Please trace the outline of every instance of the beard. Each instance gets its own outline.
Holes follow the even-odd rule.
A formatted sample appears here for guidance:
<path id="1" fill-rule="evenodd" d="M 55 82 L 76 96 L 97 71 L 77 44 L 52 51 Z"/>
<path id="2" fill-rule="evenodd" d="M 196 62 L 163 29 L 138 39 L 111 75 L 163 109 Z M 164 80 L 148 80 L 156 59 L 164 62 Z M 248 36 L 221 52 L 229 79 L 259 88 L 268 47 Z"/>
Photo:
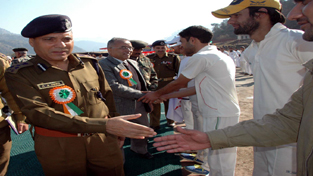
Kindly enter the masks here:
<path id="1" fill-rule="evenodd" d="M 311 27 L 305 30 L 303 35 L 302 38 L 307 41 L 313 41 L 313 25 L 312 24 L 309 26 Z"/>
<path id="2" fill-rule="evenodd" d="M 196 53 L 196 51 L 195 46 L 191 44 L 188 42 L 185 47 L 182 47 L 181 49 L 182 51 L 181 52 L 185 54 L 187 56 L 191 56 Z"/>
<path id="3" fill-rule="evenodd" d="M 236 35 L 241 34 L 246 34 L 250 35 L 257 29 L 258 29 L 260 24 L 252 17 L 250 17 L 243 25 L 239 25 L 239 27 L 238 28 L 234 28 L 234 32 Z"/>

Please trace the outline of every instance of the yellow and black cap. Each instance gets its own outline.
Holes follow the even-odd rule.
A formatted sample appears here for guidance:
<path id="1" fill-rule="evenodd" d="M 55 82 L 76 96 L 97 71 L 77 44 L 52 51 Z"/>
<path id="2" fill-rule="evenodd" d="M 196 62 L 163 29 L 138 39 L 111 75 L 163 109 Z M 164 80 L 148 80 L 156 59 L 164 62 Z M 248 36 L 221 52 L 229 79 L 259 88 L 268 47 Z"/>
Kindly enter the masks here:
<path id="1" fill-rule="evenodd" d="M 230 16 L 231 15 L 236 13 L 249 7 L 267 7 L 274 8 L 280 11 L 282 7 L 282 6 L 279 0 L 233 0 L 230 4 L 230 5 L 226 7 L 212 12 L 212 16 L 213 15 L 218 18 L 229 18 Z"/>

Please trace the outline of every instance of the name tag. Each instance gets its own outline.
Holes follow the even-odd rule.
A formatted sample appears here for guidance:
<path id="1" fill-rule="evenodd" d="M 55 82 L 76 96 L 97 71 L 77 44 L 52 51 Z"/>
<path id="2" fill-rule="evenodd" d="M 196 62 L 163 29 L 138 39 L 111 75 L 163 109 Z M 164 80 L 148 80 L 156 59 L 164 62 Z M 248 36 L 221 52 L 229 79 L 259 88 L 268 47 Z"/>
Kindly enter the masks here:
<path id="1" fill-rule="evenodd" d="M 61 80 L 59 81 L 44 83 L 37 84 L 37 85 L 39 89 L 46 89 L 60 86 L 64 86 L 65 85 L 63 81 Z"/>

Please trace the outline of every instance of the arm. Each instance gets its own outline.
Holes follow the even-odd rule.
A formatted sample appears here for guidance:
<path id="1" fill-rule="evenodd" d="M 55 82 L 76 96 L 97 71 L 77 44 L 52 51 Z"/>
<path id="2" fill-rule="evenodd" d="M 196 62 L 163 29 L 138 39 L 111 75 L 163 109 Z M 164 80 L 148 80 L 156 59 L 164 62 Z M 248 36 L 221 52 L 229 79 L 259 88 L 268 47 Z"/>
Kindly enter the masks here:
<path id="1" fill-rule="evenodd" d="M 177 56 L 173 59 L 176 59 L 175 69 L 175 73 L 178 75 L 180 64 L 181 61 L 179 55 L 175 55 Z"/>
<path id="2" fill-rule="evenodd" d="M 152 103 L 156 100 L 161 96 L 165 94 L 167 94 L 180 89 L 181 88 L 187 87 L 187 84 L 191 79 L 186 78 L 184 75 L 180 74 L 180 76 L 175 80 L 171 82 L 164 87 L 154 92 L 152 92 L 148 93 L 139 99 L 138 101 L 141 101 L 145 103 Z"/>
<path id="3" fill-rule="evenodd" d="M 28 124 L 24 123 L 26 118 L 22 113 L 20 109 L 14 100 L 13 97 L 9 91 L 9 90 L 6 83 L 4 75 L 5 71 L 9 66 L 9 63 L 2 59 L 0 59 L 0 88 L 1 96 L 4 97 L 7 102 L 7 103 L 9 106 L 14 112 L 12 115 L 17 124 L 17 128 L 19 133 L 22 133 L 28 130 Z M 4 120 L 3 118 L 2 120 Z"/>
<path id="4" fill-rule="evenodd" d="M 171 98 L 176 98 L 190 96 L 196 94 L 196 90 L 195 87 L 191 87 L 181 90 L 171 93 L 160 96 L 159 98 L 161 101 L 165 101 Z M 158 100 L 156 103 L 160 103 Z"/>
<path id="5" fill-rule="evenodd" d="M 242 122 L 234 126 L 228 127 L 224 129 L 208 132 L 207 133 L 211 141 L 212 149 L 218 149 L 227 147 L 240 146 L 256 146 L 265 147 L 281 145 L 296 142 L 297 140 L 298 132 L 304 109 L 303 108 L 303 91 L 311 91 L 313 88 L 305 84 L 293 94 L 290 101 L 281 109 L 277 110 L 275 114 L 269 114 L 265 115 L 262 119 L 258 120 L 251 120 Z"/>
<path id="6" fill-rule="evenodd" d="M 158 79 L 157 74 L 154 69 L 150 61 L 149 60 L 151 72 L 150 80 L 150 84 L 148 88 L 148 90 L 156 90 L 158 86 Z"/>
<path id="7" fill-rule="evenodd" d="M 100 91 L 105 99 L 106 99 L 106 101 L 105 103 L 109 110 L 109 114 L 112 118 L 113 117 L 121 115 L 116 111 L 116 109 L 114 101 L 113 93 L 106 79 L 103 71 L 99 64 L 99 77 Z M 112 102 L 114 103 L 111 103 Z"/>

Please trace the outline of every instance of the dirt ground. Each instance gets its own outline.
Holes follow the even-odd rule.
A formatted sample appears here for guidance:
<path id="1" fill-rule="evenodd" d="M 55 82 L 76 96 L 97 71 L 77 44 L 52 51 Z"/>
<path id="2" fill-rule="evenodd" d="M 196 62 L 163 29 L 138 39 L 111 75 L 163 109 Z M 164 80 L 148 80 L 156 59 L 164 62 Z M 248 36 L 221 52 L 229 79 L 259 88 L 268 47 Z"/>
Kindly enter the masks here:
<path id="1" fill-rule="evenodd" d="M 237 69 L 236 76 L 236 80 L 237 94 L 239 99 L 240 111 L 241 109 L 240 121 L 242 121 L 252 119 L 253 115 L 252 109 L 253 107 L 253 89 L 254 87 L 253 76 L 248 75 L 244 75 L 240 73 L 241 71 L 238 67 Z M 237 158 L 235 174 L 237 176 L 250 176 L 252 175 L 253 167 L 253 148 L 251 147 L 238 147 L 237 150 Z M 180 160 L 183 167 L 184 166 L 195 164 L 195 163 L 184 160 Z M 182 170 L 182 175 L 185 176 L 196 176 L 196 174 L 191 174 L 187 171 L 183 169 Z"/>

